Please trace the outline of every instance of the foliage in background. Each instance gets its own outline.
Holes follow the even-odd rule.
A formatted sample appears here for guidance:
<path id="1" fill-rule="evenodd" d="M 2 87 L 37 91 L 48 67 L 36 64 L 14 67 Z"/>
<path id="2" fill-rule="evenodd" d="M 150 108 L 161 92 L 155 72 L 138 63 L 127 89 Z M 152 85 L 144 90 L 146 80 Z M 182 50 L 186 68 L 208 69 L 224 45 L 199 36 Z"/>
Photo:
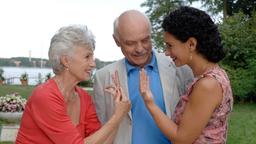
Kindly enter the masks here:
<path id="1" fill-rule="evenodd" d="M 149 18 L 151 22 L 152 28 L 152 32 L 153 46 L 160 51 L 164 48 L 163 37 L 161 25 L 164 18 L 170 11 L 171 10 L 173 10 L 179 6 L 189 3 L 183 0 L 178 1 L 174 0 L 148 0 L 141 4 L 142 7 L 147 7 L 146 14 Z"/>
<path id="2" fill-rule="evenodd" d="M 251 17 L 253 10 L 256 10 L 256 1 L 254 0 L 225 0 L 223 1 L 227 1 L 228 11 L 227 11 L 229 16 L 233 16 L 232 15 L 239 12 L 240 11 L 241 11 L 246 15 L 250 17 Z M 220 1 L 222 0 L 218 0 Z"/>
<path id="3" fill-rule="evenodd" d="M 239 101 L 252 101 L 256 102 L 256 56 L 255 58 L 256 52 L 256 12 L 253 12 L 251 18 L 248 18 L 248 16 L 240 12 L 241 13 L 234 14 L 233 16 L 226 19 L 224 21 L 219 27 L 221 32 L 224 47 L 227 51 L 227 54 L 225 58 L 222 62 L 223 66 L 225 67 L 228 72 L 231 82 L 235 99 Z"/>
<path id="4" fill-rule="evenodd" d="M 230 66 L 236 68 L 245 68 L 243 69 L 249 68 L 249 65 L 252 60 L 255 60 L 256 44 L 256 14 L 254 11 L 253 16 L 254 17 L 248 18 L 242 13 L 238 13 L 233 16 L 226 19 L 224 21 L 219 27 L 222 35 L 223 44 L 227 51 L 227 55 L 225 61 L 225 63 L 229 63 Z"/>
<path id="5" fill-rule="evenodd" d="M 230 16 L 232 16 L 240 11 L 241 11 L 248 16 L 251 16 L 252 11 L 256 8 L 256 1 L 254 0 L 199 0 L 201 2 L 202 6 L 202 7 L 206 8 L 207 11 L 211 13 L 212 16 L 216 16 L 221 14 L 222 13 L 224 19 L 225 19 Z M 197 2 L 198 0 L 188 0 L 191 2 Z"/>

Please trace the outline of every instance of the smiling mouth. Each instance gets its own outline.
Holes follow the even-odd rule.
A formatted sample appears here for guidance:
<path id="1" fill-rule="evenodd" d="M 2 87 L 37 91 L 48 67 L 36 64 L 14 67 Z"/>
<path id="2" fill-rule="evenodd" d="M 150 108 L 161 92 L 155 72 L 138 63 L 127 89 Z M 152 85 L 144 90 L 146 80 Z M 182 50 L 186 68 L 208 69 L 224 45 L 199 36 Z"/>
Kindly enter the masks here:
<path id="1" fill-rule="evenodd" d="M 91 75 L 92 71 L 90 70 L 89 70 L 85 72 L 89 74 Z"/>
<path id="2" fill-rule="evenodd" d="M 139 58 L 144 57 L 144 55 L 134 55 L 134 57 Z"/>
<path id="3" fill-rule="evenodd" d="M 173 61 L 176 61 L 178 59 L 175 57 L 171 57 Z"/>
<path id="4" fill-rule="evenodd" d="M 138 57 L 140 57 L 145 56 L 146 52 L 137 52 L 133 54 L 133 56 Z"/>

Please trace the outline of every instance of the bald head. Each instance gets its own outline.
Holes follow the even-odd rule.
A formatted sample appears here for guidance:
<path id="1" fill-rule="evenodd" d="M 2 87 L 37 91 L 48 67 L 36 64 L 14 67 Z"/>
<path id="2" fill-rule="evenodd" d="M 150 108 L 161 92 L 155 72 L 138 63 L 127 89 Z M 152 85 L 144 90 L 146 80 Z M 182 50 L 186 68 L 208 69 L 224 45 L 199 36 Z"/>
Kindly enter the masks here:
<path id="1" fill-rule="evenodd" d="M 135 10 L 130 10 L 123 12 L 119 17 L 118 16 L 114 22 L 114 35 L 115 37 L 119 37 L 123 30 L 126 30 L 126 32 L 138 27 L 139 26 L 143 26 L 151 31 L 151 25 L 149 20 L 147 16 L 139 11 Z"/>
<path id="2" fill-rule="evenodd" d="M 149 19 L 142 13 L 136 10 L 130 10 L 123 13 L 115 20 L 114 25 L 114 32 L 113 37 L 118 47 L 120 47 L 122 52 L 131 65 L 135 65 L 133 66 L 143 67 L 150 62 L 152 54 L 151 29 L 151 27 Z"/>

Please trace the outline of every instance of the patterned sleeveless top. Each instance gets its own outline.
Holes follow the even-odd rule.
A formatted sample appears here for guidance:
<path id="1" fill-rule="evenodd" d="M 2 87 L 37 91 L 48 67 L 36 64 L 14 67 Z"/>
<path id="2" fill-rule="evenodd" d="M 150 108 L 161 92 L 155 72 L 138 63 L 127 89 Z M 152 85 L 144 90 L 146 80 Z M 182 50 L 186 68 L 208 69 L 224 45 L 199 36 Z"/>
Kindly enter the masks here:
<path id="1" fill-rule="evenodd" d="M 208 70 L 203 74 L 199 77 L 194 79 L 194 80 L 189 87 L 187 92 L 182 96 L 181 96 L 180 100 L 177 105 L 174 114 L 174 121 L 179 125 L 181 118 L 185 108 L 186 104 L 189 100 L 189 96 L 192 90 L 193 90 L 193 86 L 200 78 L 208 76 L 211 77 L 215 78 L 220 84 L 223 90 L 223 98 L 221 103 L 214 111 L 211 116 L 209 121 L 198 138 L 192 143 L 195 144 L 224 144 L 226 143 L 227 135 L 227 127 L 228 115 L 231 111 L 233 106 L 233 101 L 232 92 L 230 84 L 230 82 L 226 73 L 223 69 L 218 66 Z"/>

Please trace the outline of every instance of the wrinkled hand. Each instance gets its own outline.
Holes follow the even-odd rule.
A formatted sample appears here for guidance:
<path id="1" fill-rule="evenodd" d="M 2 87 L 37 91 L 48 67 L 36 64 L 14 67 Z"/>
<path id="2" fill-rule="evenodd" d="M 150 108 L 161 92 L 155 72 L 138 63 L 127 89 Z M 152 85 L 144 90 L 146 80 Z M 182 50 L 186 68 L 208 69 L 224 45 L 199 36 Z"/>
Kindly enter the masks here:
<path id="1" fill-rule="evenodd" d="M 130 102 L 127 97 L 124 93 L 122 88 L 120 86 L 117 90 L 115 101 L 115 114 L 118 116 L 122 117 L 124 116 L 129 112 L 130 108 Z"/>
<path id="2" fill-rule="evenodd" d="M 143 98 L 145 103 L 148 104 L 146 103 L 154 102 L 153 97 L 151 91 L 149 87 L 149 81 L 144 68 L 142 68 L 140 72 L 140 92 Z"/>
<path id="3" fill-rule="evenodd" d="M 115 84 L 106 87 L 105 90 L 107 92 L 111 94 L 114 98 L 115 99 L 116 99 L 117 91 L 120 86 L 119 78 L 118 75 L 118 71 L 115 71 L 115 74 L 111 75 L 112 76 L 112 80 L 114 83 Z"/>
<path id="4" fill-rule="evenodd" d="M 114 85 L 109 86 L 105 88 L 105 91 L 110 93 L 114 98 L 115 104 L 115 110 L 114 114 L 119 117 L 123 117 L 124 116 L 129 112 L 130 108 L 130 102 L 124 92 L 120 85 L 118 74 L 118 73 L 116 70 L 114 75 L 112 75 L 112 79 L 114 83 Z"/>

